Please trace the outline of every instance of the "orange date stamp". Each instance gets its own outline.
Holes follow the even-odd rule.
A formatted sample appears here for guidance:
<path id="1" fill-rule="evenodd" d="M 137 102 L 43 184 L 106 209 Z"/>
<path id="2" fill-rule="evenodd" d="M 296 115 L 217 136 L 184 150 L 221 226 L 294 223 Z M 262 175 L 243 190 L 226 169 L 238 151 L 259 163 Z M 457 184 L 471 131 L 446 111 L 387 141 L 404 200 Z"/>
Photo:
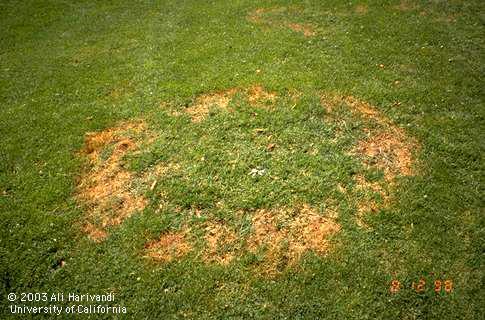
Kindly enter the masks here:
<path id="1" fill-rule="evenodd" d="M 454 289 L 452 280 L 448 279 L 447 280 L 437 279 L 431 282 L 431 285 L 427 284 L 426 280 L 424 278 L 420 278 L 417 282 L 412 281 L 411 288 L 418 293 L 422 293 L 430 289 L 433 289 L 435 293 L 439 293 L 443 292 L 447 293 L 451 293 Z M 395 279 L 391 281 L 389 291 L 390 289 L 390 293 L 395 294 L 399 292 L 404 287 L 399 280 Z"/>

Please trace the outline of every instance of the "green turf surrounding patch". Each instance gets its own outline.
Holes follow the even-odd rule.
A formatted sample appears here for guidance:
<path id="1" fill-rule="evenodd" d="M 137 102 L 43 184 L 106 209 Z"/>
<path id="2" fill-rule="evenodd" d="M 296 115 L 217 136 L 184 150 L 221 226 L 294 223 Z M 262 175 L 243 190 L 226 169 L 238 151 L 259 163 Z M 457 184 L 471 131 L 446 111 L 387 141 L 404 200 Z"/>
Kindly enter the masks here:
<path id="1" fill-rule="evenodd" d="M 483 144 L 484 4 L 480 1 L 407 1 L 159 1 L 2 1 L 0 8 L 0 227 L 0 295 L 2 318 L 22 318 L 11 314 L 8 293 L 39 292 L 115 293 L 115 304 L 125 306 L 129 314 L 119 318 L 160 319 L 480 319 L 484 313 L 483 268 Z M 338 214 L 334 219 L 341 229 L 329 238 L 332 246 L 323 256 L 308 250 L 294 266 L 279 262 L 279 274 L 267 276 L 257 268 L 264 266 L 264 253 L 239 250 L 231 263 L 224 265 L 204 261 L 206 223 L 213 221 L 229 226 L 243 243 L 253 233 L 255 212 L 260 209 L 295 208 L 307 203 L 325 218 L 332 207 Z M 105 241 L 93 242 L 82 229 L 89 210 L 77 196 L 80 181 L 94 167 L 82 153 L 88 133 L 100 132 L 137 119 L 146 123 L 145 136 L 128 135 L 138 146 L 120 158 L 120 168 L 134 175 L 129 191 L 146 199 L 146 206 L 118 224 L 108 226 Z M 385 126 L 344 107 L 328 111 L 321 97 L 327 95 L 350 97 L 367 103 L 419 145 L 413 152 L 413 174 L 396 176 L 391 184 L 386 182 L 386 172 L 377 165 L 368 167 L 363 158 L 352 151 Z M 146 257 L 147 243 L 190 226 L 194 249 L 178 259 L 164 263 Z M 236 88 L 226 108 L 210 105 L 202 121 L 193 122 L 189 111 L 203 96 Z M 247 90 L 258 85 L 278 98 L 255 106 L 250 103 Z M 363 216 L 364 225 L 358 223 L 358 202 L 375 200 L 377 212 Z M 382 191 L 359 188 L 357 177 L 362 175 L 368 183 L 381 184 L 393 197 Z M 453 292 L 434 292 L 434 280 L 453 280 Z M 117 150 L 113 140 L 100 155 L 105 164 Z M 171 163 L 161 179 L 151 174 L 155 167 Z M 390 292 L 392 280 L 401 282 L 398 293 Z M 425 291 L 415 291 L 420 278 L 426 281 Z M 92 314 L 91 318 L 115 318 L 111 315 Z M 280 220 L 277 227 L 285 231 L 285 220 Z"/>

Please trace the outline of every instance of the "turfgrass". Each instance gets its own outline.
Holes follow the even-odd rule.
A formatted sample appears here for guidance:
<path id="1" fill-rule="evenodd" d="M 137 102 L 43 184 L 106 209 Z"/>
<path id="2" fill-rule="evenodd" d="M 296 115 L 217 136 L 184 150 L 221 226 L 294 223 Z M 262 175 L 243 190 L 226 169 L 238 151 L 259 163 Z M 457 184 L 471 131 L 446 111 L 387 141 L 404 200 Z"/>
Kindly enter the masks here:
<path id="1" fill-rule="evenodd" d="M 128 1 L 3 1 L 0 6 L 0 193 L 1 231 L 0 262 L 2 316 L 9 317 L 7 293 L 38 292 L 116 293 L 115 304 L 127 307 L 129 319 L 173 318 L 432 319 L 479 319 L 484 315 L 483 264 L 483 210 L 484 4 L 480 1 L 304 1 L 275 1 L 256 3 L 249 1 Z M 120 223 L 106 226 L 107 238 L 98 242 L 89 238 L 84 229 L 90 206 L 79 197 L 81 180 L 94 169 L 84 151 L 87 134 L 112 128 L 130 121 L 146 122 L 146 139 L 131 135 L 139 148 L 120 157 L 120 166 L 135 177 L 127 190 L 148 200 L 144 210 L 132 214 Z M 265 252 L 248 250 L 257 210 L 296 212 L 306 204 L 326 219 L 334 219 L 342 228 L 329 236 L 325 254 L 307 250 L 294 264 L 281 245 L 268 275 Z M 368 103 L 416 142 L 411 174 L 398 174 L 391 184 L 386 181 L 385 170 L 352 151 L 363 141 L 382 127 L 343 105 L 330 112 L 324 96 L 351 96 Z M 235 255 L 228 265 L 209 262 L 206 256 L 204 237 L 211 222 L 232 229 L 238 240 L 218 249 Z M 149 258 L 150 242 L 190 229 L 191 250 L 168 262 Z M 236 89 L 225 109 L 212 102 L 202 120 L 194 122 L 189 111 L 204 96 Z M 249 89 L 259 85 L 278 97 L 253 106 L 247 96 Z M 380 184 L 392 196 L 386 204 L 386 193 L 358 188 L 358 175 Z M 376 212 L 365 214 L 359 224 L 359 200 L 375 201 Z M 453 280 L 453 291 L 435 293 L 433 283 L 434 279 Z M 99 160 L 108 162 L 117 149 L 114 141 L 104 147 Z M 278 219 L 278 230 L 289 230 L 293 220 Z M 422 278 L 427 282 L 423 293 L 410 288 Z M 390 293 L 391 281 L 398 279 L 403 287 L 396 293 Z M 168 168 L 158 179 L 152 169 L 165 164 Z M 90 318 L 113 318 L 97 314 Z"/>

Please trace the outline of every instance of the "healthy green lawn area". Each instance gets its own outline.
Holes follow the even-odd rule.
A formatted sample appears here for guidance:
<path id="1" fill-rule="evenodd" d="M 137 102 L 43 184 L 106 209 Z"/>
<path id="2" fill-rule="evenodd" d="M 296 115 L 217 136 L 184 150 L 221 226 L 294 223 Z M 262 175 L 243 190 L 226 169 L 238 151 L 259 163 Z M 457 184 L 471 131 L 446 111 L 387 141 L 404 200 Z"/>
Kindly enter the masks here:
<path id="1" fill-rule="evenodd" d="M 65 311 L 57 318 L 72 318 L 65 310 L 74 305 L 124 306 L 127 314 L 97 313 L 77 315 L 82 319 L 481 319 L 485 313 L 484 266 L 484 148 L 485 2 L 480 0 L 392 1 L 199 1 L 14 1 L 0 2 L 0 318 L 54 318 L 53 314 L 12 314 L 12 306 L 59 306 Z M 114 302 L 66 302 L 69 293 L 114 294 Z M 21 301 L 22 293 L 47 293 L 49 301 Z M 51 301 L 52 293 L 65 293 L 64 301 Z M 8 300 L 9 292 L 18 295 L 14 302 Z"/>

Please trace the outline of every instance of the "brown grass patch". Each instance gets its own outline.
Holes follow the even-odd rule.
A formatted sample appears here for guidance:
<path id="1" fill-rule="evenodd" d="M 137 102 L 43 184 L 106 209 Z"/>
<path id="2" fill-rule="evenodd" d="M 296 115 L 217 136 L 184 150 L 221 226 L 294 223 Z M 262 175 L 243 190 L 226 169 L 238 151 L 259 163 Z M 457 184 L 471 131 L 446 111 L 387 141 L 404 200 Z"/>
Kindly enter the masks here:
<path id="1" fill-rule="evenodd" d="M 303 94 L 303 93 L 295 89 L 292 89 L 288 92 L 289 96 L 289 97 L 292 103 L 295 104 L 299 102 Z"/>
<path id="2" fill-rule="evenodd" d="M 366 213 L 376 213 L 381 209 L 389 206 L 391 202 L 391 196 L 385 188 L 382 182 L 371 182 L 366 180 L 364 176 L 359 174 L 355 178 L 357 189 L 364 190 L 364 191 L 369 190 L 374 193 L 379 194 L 382 200 L 382 204 L 378 204 L 374 199 L 370 199 L 366 196 L 357 202 L 357 223 L 362 227 L 367 227 L 363 219 Z"/>
<path id="3" fill-rule="evenodd" d="M 353 154 L 363 158 L 364 164 L 368 167 L 380 169 L 384 172 L 385 183 L 389 184 L 391 188 L 391 195 L 384 187 L 384 182 L 376 183 L 369 183 L 361 176 L 356 177 L 357 186 L 379 194 L 383 201 L 380 205 L 372 199 L 360 199 L 357 204 L 357 223 L 361 226 L 366 227 L 363 218 L 366 213 L 370 212 L 374 213 L 389 206 L 393 197 L 392 190 L 397 176 L 409 176 L 413 175 L 413 152 L 419 149 L 417 144 L 414 139 L 407 135 L 405 131 L 397 126 L 388 118 L 380 113 L 374 106 L 350 96 L 342 99 L 346 105 L 358 113 L 363 118 L 373 122 L 379 124 L 379 128 L 371 130 L 367 129 L 368 137 L 358 142 L 357 146 L 353 149 Z"/>
<path id="4" fill-rule="evenodd" d="M 456 23 L 458 19 L 458 18 L 462 15 L 454 13 L 456 14 L 452 14 L 438 17 L 433 20 L 440 23 Z"/>
<path id="5" fill-rule="evenodd" d="M 416 9 L 417 7 L 417 5 L 411 1 L 407 0 L 401 0 L 399 4 L 394 6 L 393 8 L 400 11 L 405 12 L 411 11 Z"/>
<path id="6" fill-rule="evenodd" d="M 288 10 L 288 8 L 284 7 L 274 7 L 272 8 L 258 8 L 250 12 L 247 17 L 248 21 L 253 22 L 251 23 L 262 24 L 264 23 L 269 24 L 273 22 L 268 19 L 265 19 L 265 15 L 276 14 L 284 12 Z"/>
<path id="7" fill-rule="evenodd" d="M 113 128 L 110 128 L 100 132 L 95 132 L 87 133 L 86 135 L 84 148 L 82 152 L 88 155 L 92 161 L 99 158 L 99 153 L 107 146 L 112 143 L 118 142 L 121 140 L 130 140 L 123 137 L 128 133 L 138 134 L 146 129 L 146 125 L 142 122 L 138 121 L 139 122 L 125 122 Z"/>
<path id="8" fill-rule="evenodd" d="M 238 90 L 234 88 L 227 90 L 208 94 L 204 94 L 197 97 L 195 101 L 192 105 L 185 109 L 185 112 L 191 116 L 192 122 L 200 122 L 206 118 L 209 113 L 210 107 L 216 107 L 222 109 L 227 109 L 229 103 L 233 96 Z"/>
<path id="9" fill-rule="evenodd" d="M 269 106 L 273 105 L 277 98 L 277 94 L 274 92 L 270 92 L 266 91 L 263 87 L 259 85 L 256 85 L 251 87 L 247 90 L 248 100 L 251 105 L 259 107 Z"/>
<path id="10" fill-rule="evenodd" d="M 360 4 L 356 6 L 355 9 L 354 9 L 357 14 L 362 15 L 366 14 L 368 13 L 368 9 L 367 5 L 363 4 Z"/>
<path id="11" fill-rule="evenodd" d="M 301 207 L 292 209 L 284 208 L 269 210 L 262 209 L 257 211 L 252 219 L 252 225 L 253 231 L 247 240 L 248 249 L 252 252 L 257 252 L 262 249 L 265 255 L 264 268 L 267 273 L 273 273 L 278 272 L 281 264 L 291 266 L 301 259 L 302 255 L 307 251 L 311 251 L 319 255 L 323 255 L 327 252 L 329 244 L 328 237 L 340 230 L 340 226 L 332 219 L 323 217 L 314 209 L 307 205 Z"/>
<path id="12" fill-rule="evenodd" d="M 384 191 L 382 185 L 378 182 L 373 182 L 367 181 L 365 177 L 363 175 L 359 174 L 355 177 L 356 184 L 358 189 L 366 189 L 371 190 L 378 193 L 384 194 Z"/>
<path id="13" fill-rule="evenodd" d="M 106 238 L 107 236 L 107 232 L 89 222 L 84 225 L 83 230 L 88 236 L 91 240 L 98 242 Z"/>
<path id="14" fill-rule="evenodd" d="M 416 141 L 407 135 L 403 129 L 397 126 L 388 118 L 379 112 L 377 108 L 352 96 L 341 96 L 333 94 L 321 95 L 321 101 L 323 105 L 329 113 L 341 105 L 345 105 L 364 119 L 380 125 L 380 128 L 368 131 L 369 137 L 359 142 L 353 153 L 365 157 L 365 165 L 374 166 L 383 170 L 387 181 L 392 182 L 397 175 L 408 176 L 412 175 L 413 153 L 418 147 Z"/>
<path id="15" fill-rule="evenodd" d="M 369 166 L 374 166 L 384 171 L 385 178 L 388 182 L 392 182 L 397 175 L 410 176 L 413 174 L 412 167 L 413 160 L 412 153 L 415 146 L 414 144 L 404 140 L 402 137 L 396 136 L 394 132 L 383 132 L 371 136 L 367 139 L 360 141 L 358 145 L 354 151 L 358 154 L 365 156 L 364 163 Z"/>
<path id="16" fill-rule="evenodd" d="M 271 8 L 259 8 L 249 13 L 246 19 L 251 22 L 259 25 L 263 25 L 275 27 L 281 27 L 288 28 L 294 31 L 302 34 L 306 37 L 316 36 L 315 28 L 309 24 L 296 23 L 285 21 L 281 21 L 281 18 L 277 19 L 271 19 L 271 15 L 275 16 L 281 13 L 288 11 L 299 11 L 300 9 L 296 7 L 275 7 Z"/>
<path id="17" fill-rule="evenodd" d="M 78 65 L 78 64 L 90 61 L 97 58 L 101 56 L 107 55 L 110 51 L 109 49 L 103 47 L 95 46 L 83 46 L 85 47 L 80 47 L 73 55 L 71 60 L 74 65 Z"/>
<path id="18" fill-rule="evenodd" d="M 321 104 L 329 114 L 333 113 L 344 101 L 344 97 L 340 95 L 332 93 L 322 93 L 320 96 L 320 102 Z"/>
<path id="19" fill-rule="evenodd" d="M 143 180 L 148 183 L 152 183 L 165 176 L 167 176 L 173 173 L 175 173 L 179 172 L 181 168 L 180 164 L 171 162 L 160 162 L 154 166 L 149 168 L 144 174 Z"/>
<path id="20" fill-rule="evenodd" d="M 410 176 L 414 174 L 413 169 L 414 158 L 413 153 L 419 150 L 419 146 L 415 140 L 411 137 L 401 128 L 394 124 L 392 120 L 380 113 L 378 109 L 370 104 L 351 96 L 342 96 L 335 94 L 325 94 L 321 96 L 321 102 L 328 113 L 332 114 L 336 108 L 345 106 L 370 123 L 379 125 L 374 129 L 364 129 L 368 137 L 360 141 L 351 153 L 360 157 L 365 165 L 370 168 L 376 168 L 384 171 L 384 181 L 368 183 L 362 175 L 357 175 L 355 179 L 356 181 L 357 189 L 366 190 L 379 194 L 383 202 L 379 204 L 374 200 L 367 197 L 358 200 L 356 204 L 357 210 L 357 223 L 362 226 L 365 226 L 363 219 L 364 214 L 370 212 L 376 212 L 381 209 L 389 206 L 393 197 L 392 192 L 395 182 L 397 176 Z M 385 189 L 388 184 L 391 190 Z"/>
<path id="21" fill-rule="evenodd" d="M 352 109 L 350 110 L 356 111 L 362 116 L 366 118 L 374 121 L 380 124 L 390 125 L 393 123 L 389 119 L 380 113 L 377 108 L 364 101 L 362 101 L 352 96 L 348 96 L 346 97 L 342 97 L 341 100 L 342 101 Z"/>
<path id="22" fill-rule="evenodd" d="M 268 275 L 275 275 L 287 267 L 295 265 L 302 257 L 305 252 L 311 251 L 319 255 L 325 255 L 329 249 L 329 237 L 340 231 L 340 227 L 331 216 L 336 218 L 336 214 L 332 209 L 327 217 L 322 216 L 313 208 L 308 205 L 304 205 L 296 208 L 263 209 L 257 210 L 252 218 L 252 232 L 245 238 L 238 236 L 234 230 L 228 226 L 217 222 L 204 222 L 204 235 L 205 245 L 201 252 L 202 260 L 206 263 L 214 263 L 222 265 L 228 265 L 239 255 L 247 251 L 255 253 L 262 253 L 264 257 L 261 266 L 261 271 Z M 168 262 L 182 257 L 193 249 L 187 240 L 191 233 L 190 229 L 185 229 L 181 232 L 162 235 L 160 240 L 149 242 L 145 245 L 147 256 L 163 262 Z"/>
<path id="23" fill-rule="evenodd" d="M 253 106 L 258 107 L 267 107 L 273 105 L 277 98 L 277 94 L 273 92 L 268 92 L 261 85 L 256 85 L 244 90 L 233 88 L 223 91 L 213 93 L 209 93 L 198 96 L 195 100 L 194 103 L 184 110 L 186 114 L 190 115 L 192 122 L 197 123 L 206 119 L 211 107 L 230 111 L 229 104 L 234 95 L 238 92 L 241 91 L 245 92 L 249 103 Z M 181 115 L 181 113 L 177 111 L 172 111 L 172 115 L 177 116 Z M 162 102 L 161 105 L 165 108 L 168 104 Z"/>
<path id="24" fill-rule="evenodd" d="M 235 245 L 238 239 L 234 231 L 233 231 L 227 226 L 217 223 L 209 222 L 205 228 L 205 234 L 206 248 L 204 252 L 204 261 L 211 263 L 216 263 L 226 265 L 230 263 L 233 259 L 235 255 Z"/>
<path id="25" fill-rule="evenodd" d="M 128 81 L 125 80 L 120 82 L 115 86 L 113 87 L 109 91 L 107 95 L 114 101 L 118 101 L 125 97 L 130 96 L 134 91 L 133 85 Z"/>
<path id="26" fill-rule="evenodd" d="M 135 194 L 130 190 L 133 174 L 122 167 L 121 163 L 124 155 L 137 149 L 136 143 L 132 138 L 128 137 L 129 133 L 137 134 L 146 128 L 143 122 L 128 122 L 101 132 L 87 133 L 83 152 L 90 159 L 91 170 L 82 175 L 78 183 L 76 197 L 87 209 L 86 223 L 84 229 L 90 238 L 96 241 L 102 241 L 107 235 L 106 231 L 108 227 L 120 224 L 123 220 L 145 207 L 147 202 L 143 197 Z M 114 149 L 107 159 L 102 159 L 102 153 L 110 146 Z"/>
<path id="27" fill-rule="evenodd" d="M 261 8 L 257 8 L 248 14 L 247 19 L 249 21 L 257 24 L 262 23 L 262 15 L 269 9 Z"/>
<path id="28" fill-rule="evenodd" d="M 145 247 L 146 256 L 161 262 L 170 262 L 176 259 L 180 259 L 192 250 L 192 246 L 190 244 L 187 240 L 187 233 L 191 230 L 185 230 L 180 232 L 173 232 L 161 235 L 161 236 L 157 241 L 153 241 L 146 244 Z"/>
<path id="29" fill-rule="evenodd" d="M 317 35 L 316 34 L 316 33 L 311 25 L 307 24 L 289 23 L 286 25 L 292 30 L 296 32 L 302 33 L 305 37 L 309 37 Z"/>

